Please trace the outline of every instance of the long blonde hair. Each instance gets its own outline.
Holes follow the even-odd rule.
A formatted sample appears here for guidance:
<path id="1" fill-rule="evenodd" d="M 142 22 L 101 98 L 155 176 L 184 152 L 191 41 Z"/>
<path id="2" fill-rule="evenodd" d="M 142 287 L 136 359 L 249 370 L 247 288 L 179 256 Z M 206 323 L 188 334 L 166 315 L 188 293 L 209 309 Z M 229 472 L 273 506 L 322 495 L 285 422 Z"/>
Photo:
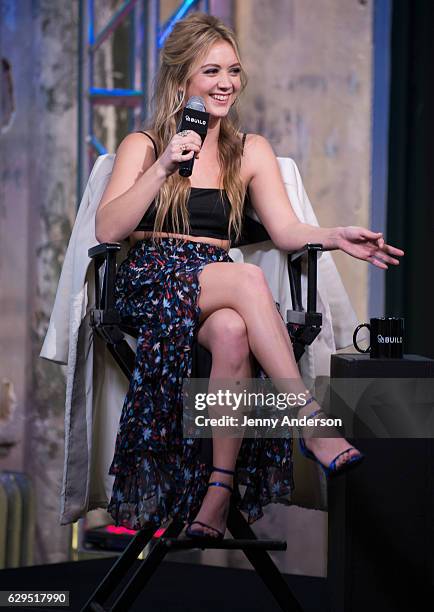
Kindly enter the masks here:
<path id="1" fill-rule="evenodd" d="M 203 57 L 215 42 L 227 41 L 232 47 L 240 62 L 240 55 L 238 45 L 234 34 L 219 18 L 203 13 L 195 13 L 178 22 L 167 39 L 161 54 L 161 63 L 157 78 L 153 101 L 154 113 L 146 128 L 153 131 L 159 155 L 165 149 L 176 132 L 186 102 L 185 95 L 188 81 L 199 58 Z M 220 184 L 226 192 L 231 206 L 229 221 L 228 240 L 234 232 L 236 241 L 240 237 L 245 189 L 240 176 L 242 149 L 237 112 L 233 105 L 227 116 L 221 119 L 218 143 L 218 157 L 220 168 Z M 187 203 L 190 193 L 190 182 L 188 178 L 182 178 L 177 171 L 167 179 L 156 197 L 156 216 L 153 234 L 153 240 L 156 232 L 162 232 L 166 216 L 173 233 L 188 235 L 190 230 Z M 241 66 L 241 93 L 247 82 L 247 76 Z"/>

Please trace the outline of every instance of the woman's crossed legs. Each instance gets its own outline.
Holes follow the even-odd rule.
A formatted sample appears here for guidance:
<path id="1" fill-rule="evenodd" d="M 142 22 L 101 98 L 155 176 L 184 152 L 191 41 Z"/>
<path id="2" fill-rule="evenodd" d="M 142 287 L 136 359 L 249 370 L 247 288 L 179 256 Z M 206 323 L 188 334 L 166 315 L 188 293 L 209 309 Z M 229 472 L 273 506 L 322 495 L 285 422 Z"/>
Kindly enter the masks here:
<path id="1" fill-rule="evenodd" d="M 253 264 L 220 262 L 206 265 L 199 276 L 201 291 L 198 304 L 201 312 L 198 341 L 212 353 L 212 368 L 210 378 L 210 387 L 213 379 L 249 378 L 252 374 L 251 352 L 255 356 L 269 377 L 275 379 L 286 379 L 278 382 L 283 386 L 279 391 L 295 393 L 306 392 L 293 354 L 292 345 L 285 326 L 276 308 L 274 300 L 262 270 Z M 220 487 L 209 487 L 200 510 L 195 519 L 224 532 L 230 495 L 227 489 Z M 215 436 L 213 440 L 213 465 L 228 470 L 234 469 L 242 438 L 228 438 Z M 336 455 L 349 447 L 348 442 L 342 437 L 315 438 L 306 438 L 306 445 L 323 464 L 329 465 Z M 232 486 L 232 476 L 212 471 L 209 482 L 218 480 Z M 194 531 L 202 531 L 205 535 L 216 536 L 216 532 L 198 524 L 194 524 Z M 337 466 L 359 452 L 353 448 L 338 459 Z M 300 409 L 298 416 L 309 414 L 319 407 L 313 402 L 304 409 Z"/>

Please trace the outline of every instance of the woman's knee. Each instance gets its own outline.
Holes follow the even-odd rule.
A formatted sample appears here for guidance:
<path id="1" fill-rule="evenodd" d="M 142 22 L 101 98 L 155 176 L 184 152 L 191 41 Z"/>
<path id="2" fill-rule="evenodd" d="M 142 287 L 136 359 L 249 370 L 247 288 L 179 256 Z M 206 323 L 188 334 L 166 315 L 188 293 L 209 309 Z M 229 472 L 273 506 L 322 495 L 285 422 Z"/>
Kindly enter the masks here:
<path id="1" fill-rule="evenodd" d="M 250 349 L 248 341 L 247 330 L 244 320 L 235 310 L 228 308 L 216 310 L 205 322 L 203 326 L 207 325 L 207 329 L 203 330 L 206 334 L 206 338 L 202 337 L 206 342 L 214 357 L 221 356 L 231 361 L 240 361 L 249 358 Z"/>
<path id="2" fill-rule="evenodd" d="M 244 263 L 241 269 L 240 280 L 240 284 L 239 286 L 244 288 L 245 290 L 252 291 L 256 294 L 260 291 L 269 291 L 268 283 L 264 273 L 262 269 L 258 266 L 254 264 L 248 263 Z"/>

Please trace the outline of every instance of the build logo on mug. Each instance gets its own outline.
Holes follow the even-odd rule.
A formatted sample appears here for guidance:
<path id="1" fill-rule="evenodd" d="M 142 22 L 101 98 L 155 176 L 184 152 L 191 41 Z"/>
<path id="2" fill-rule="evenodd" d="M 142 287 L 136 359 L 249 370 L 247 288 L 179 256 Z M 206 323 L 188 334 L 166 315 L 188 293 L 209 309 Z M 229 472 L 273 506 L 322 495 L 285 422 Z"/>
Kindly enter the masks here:
<path id="1" fill-rule="evenodd" d="M 358 326 L 354 332 L 353 337 L 353 343 L 356 350 L 362 353 L 370 353 L 370 358 L 403 358 L 404 319 L 393 317 L 383 317 L 381 318 L 371 318 L 369 323 L 364 323 Z M 367 327 L 370 332 L 370 346 L 364 350 L 360 349 L 357 344 L 357 333 L 363 327 Z"/>

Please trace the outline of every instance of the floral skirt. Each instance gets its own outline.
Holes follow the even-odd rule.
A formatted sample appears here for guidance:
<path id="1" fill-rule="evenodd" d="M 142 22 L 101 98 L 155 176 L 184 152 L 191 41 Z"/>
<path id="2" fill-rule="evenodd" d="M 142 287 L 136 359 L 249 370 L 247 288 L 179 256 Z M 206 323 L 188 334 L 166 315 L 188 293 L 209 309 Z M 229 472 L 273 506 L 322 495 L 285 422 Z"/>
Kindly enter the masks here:
<path id="1" fill-rule="evenodd" d="M 201 440 L 184 438 L 182 425 L 183 403 L 182 391 L 183 379 L 191 376 L 193 349 L 197 344 L 200 310 L 198 303 L 201 288 L 197 277 L 207 264 L 215 262 L 233 262 L 226 250 L 207 243 L 190 241 L 179 242 L 167 236 L 154 245 L 150 238 L 136 243 L 118 269 L 116 280 L 116 309 L 120 312 L 123 322 L 139 329 L 135 367 L 124 403 L 117 434 L 114 457 L 108 474 L 116 476 L 108 509 L 116 524 L 135 529 L 160 526 L 172 517 L 189 523 L 197 515 L 206 492 L 212 464 L 204 460 L 201 451 Z M 274 439 L 244 438 L 237 458 L 234 497 L 237 507 L 246 513 L 248 522 L 252 523 L 263 516 L 262 507 L 271 502 L 290 504 L 293 487 L 292 460 L 292 438 Z M 266 378 L 259 365 L 254 375 Z M 246 487 L 241 495 L 239 485 Z"/>

